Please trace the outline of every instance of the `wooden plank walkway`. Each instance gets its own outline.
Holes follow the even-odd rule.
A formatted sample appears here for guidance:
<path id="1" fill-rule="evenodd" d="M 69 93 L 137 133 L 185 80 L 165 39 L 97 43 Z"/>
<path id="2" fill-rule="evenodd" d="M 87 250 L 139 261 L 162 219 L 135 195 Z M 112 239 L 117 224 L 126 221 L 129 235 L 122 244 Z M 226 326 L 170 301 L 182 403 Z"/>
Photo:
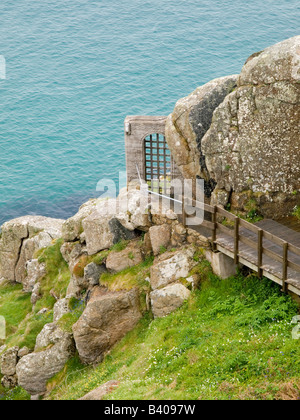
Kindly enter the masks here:
<path id="1" fill-rule="evenodd" d="M 282 224 L 270 219 L 265 219 L 255 224 L 252 224 L 242 219 L 218 206 L 212 206 L 198 202 L 195 200 L 189 200 L 188 205 L 193 201 L 193 207 L 204 209 L 204 221 L 197 226 L 191 226 L 191 228 L 209 238 L 215 251 L 219 251 L 227 255 L 233 259 L 236 264 L 240 263 L 248 267 L 257 272 L 259 276 L 264 276 L 281 285 L 284 292 L 290 291 L 300 296 L 300 232 L 292 229 Z M 183 204 L 183 212 L 182 223 L 188 225 L 188 218 L 185 214 L 185 208 Z"/>
<path id="2" fill-rule="evenodd" d="M 275 260 L 275 255 L 267 255 L 264 251 L 262 254 L 262 259 L 260 267 L 263 275 L 279 284 L 282 284 L 283 266 L 281 259 L 282 257 L 282 246 L 273 242 L 265 237 L 262 237 L 262 245 L 264 249 L 278 255 L 278 260 Z M 300 249 L 300 233 L 292 230 L 281 224 L 271 219 L 267 219 L 254 224 L 259 228 L 279 238 Z M 257 250 L 243 242 L 239 244 L 239 262 L 247 266 L 258 272 L 259 263 Z M 234 238 L 224 232 L 217 233 L 216 242 L 217 249 L 231 257 L 234 258 Z M 287 278 L 285 282 L 288 290 L 300 296 L 300 272 L 287 267 Z M 257 244 L 257 234 L 245 228 L 241 227 L 239 233 L 241 238 L 245 238 Z M 288 259 L 295 264 L 300 265 L 300 256 L 289 250 Z"/>
<path id="3" fill-rule="evenodd" d="M 181 203 L 182 208 L 181 223 L 185 226 L 196 231 L 210 240 L 213 251 L 219 251 L 233 259 L 235 264 L 240 263 L 248 267 L 257 272 L 259 277 L 266 277 L 282 286 L 284 293 L 289 291 L 300 296 L 300 232 L 290 228 L 286 225 L 282 224 L 270 219 L 265 219 L 255 224 L 250 223 L 219 206 L 213 206 L 183 196 L 175 198 Z M 204 210 L 204 219 L 195 217 L 195 209 Z M 193 224 L 189 224 L 189 219 L 193 213 Z M 299 226 L 299 222 L 295 225 Z"/>

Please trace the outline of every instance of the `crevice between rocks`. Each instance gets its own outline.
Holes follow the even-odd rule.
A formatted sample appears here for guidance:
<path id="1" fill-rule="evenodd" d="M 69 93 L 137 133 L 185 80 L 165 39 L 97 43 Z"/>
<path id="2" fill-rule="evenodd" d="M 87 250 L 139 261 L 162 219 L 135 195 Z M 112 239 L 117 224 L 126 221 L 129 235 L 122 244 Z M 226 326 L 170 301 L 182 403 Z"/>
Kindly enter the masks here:
<path id="1" fill-rule="evenodd" d="M 14 270 L 14 272 L 15 282 L 17 278 L 17 272 L 16 272 L 20 259 L 23 247 L 24 242 L 28 239 L 29 239 L 29 231 L 27 226 L 27 233 L 26 237 L 25 237 L 21 239 L 21 243 L 19 248 L 15 265 Z"/>

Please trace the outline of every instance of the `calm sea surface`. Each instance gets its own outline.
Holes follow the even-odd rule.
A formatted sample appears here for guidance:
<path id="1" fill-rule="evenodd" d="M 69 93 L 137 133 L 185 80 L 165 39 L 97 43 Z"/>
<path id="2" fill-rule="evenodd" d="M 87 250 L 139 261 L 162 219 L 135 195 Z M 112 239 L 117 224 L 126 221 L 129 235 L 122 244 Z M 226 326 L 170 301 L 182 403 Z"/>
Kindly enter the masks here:
<path id="1" fill-rule="evenodd" d="M 300 34 L 300 0 L 253 0 L 249 2 L 242 0 L 187 0 L 179 2 L 172 0 L 97 0 L 34 0 L 0 0 L 0 55 L 5 56 L 7 79 L 0 82 L 0 224 L 8 219 L 27 214 L 40 214 L 48 216 L 66 218 L 75 213 L 80 205 L 89 198 L 97 196 L 96 185 L 101 178 L 118 179 L 118 171 L 125 171 L 123 124 L 126 114 L 165 115 L 171 113 L 177 100 L 214 78 L 240 72 L 242 66 L 249 55 L 279 41 Z"/>

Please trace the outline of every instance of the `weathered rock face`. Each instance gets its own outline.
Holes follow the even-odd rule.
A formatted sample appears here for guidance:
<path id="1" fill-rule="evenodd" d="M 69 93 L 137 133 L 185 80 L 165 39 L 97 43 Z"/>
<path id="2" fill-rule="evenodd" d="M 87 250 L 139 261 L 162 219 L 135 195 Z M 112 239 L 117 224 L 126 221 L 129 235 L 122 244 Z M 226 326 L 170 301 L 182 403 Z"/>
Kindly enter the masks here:
<path id="1" fill-rule="evenodd" d="M 228 94 L 235 88 L 238 75 L 235 75 L 214 80 L 196 89 L 193 93 L 177 102 L 173 112 L 168 118 L 166 124 L 166 138 L 173 157 L 177 164 L 183 176 L 188 179 L 194 179 L 199 175 L 207 181 L 207 188 L 211 189 L 210 183 L 210 178 L 207 172 L 206 166 L 202 151 L 202 138 L 209 128 L 211 123 L 214 110 L 220 105 Z"/>
<path id="2" fill-rule="evenodd" d="M 26 292 L 33 292 L 34 288 L 34 287 L 38 282 L 46 273 L 46 265 L 42 262 L 41 265 L 37 259 L 33 259 L 26 262 L 26 271 L 27 275 L 24 277 L 23 284 L 23 290 Z"/>
<path id="3" fill-rule="evenodd" d="M 4 353 L 1 357 L 1 374 L 4 375 L 11 376 L 15 374 L 16 372 L 16 366 L 18 358 L 18 354 L 19 348 L 17 347 L 12 347 Z"/>
<path id="4" fill-rule="evenodd" d="M 37 338 L 35 348 L 35 352 L 25 356 L 18 362 L 16 369 L 19 385 L 32 395 L 43 394 L 46 390 L 46 384 L 49 379 L 62 370 L 69 358 L 74 355 L 75 348 L 72 335 L 61 330 L 54 324 L 47 324 Z"/>
<path id="5" fill-rule="evenodd" d="M 71 312 L 69 305 L 69 299 L 65 298 L 61 299 L 59 299 L 55 304 L 53 308 L 53 322 L 57 322 L 62 316 L 70 312 Z"/>
<path id="6" fill-rule="evenodd" d="M 35 305 L 37 301 L 41 298 L 40 287 L 41 286 L 39 282 L 37 282 L 34 286 L 32 290 L 31 297 L 31 304 L 34 305 Z"/>
<path id="7" fill-rule="evenodd" d="M 77 213 L 73 216 L 65 221 L 62 228 L 62 236 L 65 242 L 72 242 L 80 239 L 83 232 L 82 224 L 82 220 L 92 213 L 96 209 L 97 203 L 97 199 L 92 199 L 82 205 Z"/>
<path id="8" fill-rule="evenodd" d="M 127 268 L 132 267 L 139 264 L 143 261 L 143 257 L 141 251 L 137 245 L 136 241 L 132 241 L 124 250 L 118 252 L 113 250 L 108 256 L 106 262 L 106 267 L 109 271 L 114 272 L 119 272 Z"/>
<path id="9" fill-rule="evenodd" d="M 118 387 L 120 383 L 119 381 L 112 380 L 102 385 L 96 389 L 90 392 L 83 397 L 78 400 L 85 401 L 93 401 L 93 400 L 97 401 L 101 400 L 107 395 L 114 391 Z"/>
<path id="10" fill-rule="evenodd" d="M 238 80 L 238 88 L 227 96 L 214 113 L 211 126 L 202 140 L 202 149 L 210 176 L 217 184 L 213 200 L 218 203 L 220 199 L 225 202 L 232 198 L 232 204 L 243 210 L 250 197 L 255 200 L 261 213 L 269 218 L 288 214 L 299 200 L 300 178 L 300 143 L 299 139 L 300 107 L 300 35 L 268 48 L 250 57 L 244 66 Z"/>
<path id="11" fill-rule="evenodd" d="M 149 234 L 152 250 L 154 255 L 158 255 L 160 253 L 161 249 L 162 248 L 166 248 L 170 245 L 171 237 L 171 230 L 170 225 L 164 224 L 165 225 L 156 226 L 152 226 L 149 230 Z"/>
<path id="12" fill-rule="evenodd" d="M 26 263 L 33 258 L 35 251 L 39 249 L 50 245 L 53 239 L 61 238 L 61 231 L 64 220 L 47 218 L 40 216 L 25 216 L 20 218 L 9 221 L 2 226 L 2 236 L 0 242 L 0 276 L 10 281 L 16 281 L 22 284 L 26 277 Z"/>
<path id="13" fill-rule="evenodd" d="M 107 271 L 105 266 L 104 264 L 100 265 L 94 264 L 96 263 L 89 263 L 84 269 L 84 277 L 85 281 L 90 287 L 98 285 L 101 274 L 105 273 Z"/>
<path id="14" fill-rule="evenodd" d="M 154 290 L 150 295 L 153 314 L 155 318 L 159 317 L 163 317 L 169 314 L 174 311 L 182 305 L 189 297 L 191 292 L 187 288 L 181 284 L 173 284 L 165 287 L 161 289 Z"/>
<path id="15" fill-rule="evenodd" d="M 0 361 L 0 369 L 1 373 L 3 376 L 1 380 L 1 383 L 4 388 L 12 388 L 16 386 L 17 386 L 16 365 L 17 365 L 19 348 L 18 347 L 14 347 L 7 350 L 7 351 L 2 354 Z"/>
<path id="16" fill-rule="evenodd" d="M 86 242 L 88 255 L 92 255 L 102 250 L 107 249 L 121 240 L 130 240 L 135 238 L 135 229 L 143 230 L 147 231 L 151 223 L 150 223 L 147 209 L 148 203 L 143 197 L 140 191 L 136 189 L 125 189 L 120 192 L 118 199 L 99 200 L 91 200 L 80 208 L 79 212 L 74 216 L 66 221 L 63 226 L 63 237 L 66 242 L 79 241 Z"/>
<path id="17" fill-rule="evenodd" d="M 89 255 L 93 255 L 102 250 L 110 248 L 121 240 L 129 240 L 134 238 L 135 236 L 134 232 L 126 228 L 121 224 L 117 218 L 113 218 L 110 216 L 101 218 L 97 211 L 86 218 L 82 223 L 85 235 L 87 246 L 87 250 Z"/>
<path id="18" fill-rule="evenodd" d="M 166 253 L 156 259 L 151 269 L 151 286 L 153 290 L 161 288 L 166 286 L 176 281 L 181 278 L 186 278 L 189 274 L 191 270 L 196 264 L 193 258 L 195 250 L 192 247 L 190 248 L 182 249 L 173 253 Z"/>
<path id="19" fill-rule="evenodd" d="M 85 310 L 79 320 L 73 326 L 74 337 L 79 355 L 82 362 L 86 364 L 90 364 L 100 362 L 107 351 L 128 332 L 133 329 L 142 316 L 139 307 L 139 293 L 135 288 L 129 291 L 113 292 L 109 292 L 105 289 L 97 286 L 93 291 L 91 298 Z"/>

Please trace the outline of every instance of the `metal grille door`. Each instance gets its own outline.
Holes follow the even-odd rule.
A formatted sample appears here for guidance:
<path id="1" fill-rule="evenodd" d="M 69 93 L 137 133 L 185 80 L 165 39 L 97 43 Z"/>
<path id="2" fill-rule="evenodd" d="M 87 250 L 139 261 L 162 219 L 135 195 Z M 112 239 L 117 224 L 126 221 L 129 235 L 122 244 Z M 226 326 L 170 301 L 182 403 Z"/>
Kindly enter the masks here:
<path id="1" fill-rule="evenodd" d="M 158 134 L 149 134 L 145 139 L 145 173 L 146 181 L 153 192 L 157 192 L 162 194 L 166 194 L 170 193 L 171 171 L 171 155 L 164 135 Z"/>

